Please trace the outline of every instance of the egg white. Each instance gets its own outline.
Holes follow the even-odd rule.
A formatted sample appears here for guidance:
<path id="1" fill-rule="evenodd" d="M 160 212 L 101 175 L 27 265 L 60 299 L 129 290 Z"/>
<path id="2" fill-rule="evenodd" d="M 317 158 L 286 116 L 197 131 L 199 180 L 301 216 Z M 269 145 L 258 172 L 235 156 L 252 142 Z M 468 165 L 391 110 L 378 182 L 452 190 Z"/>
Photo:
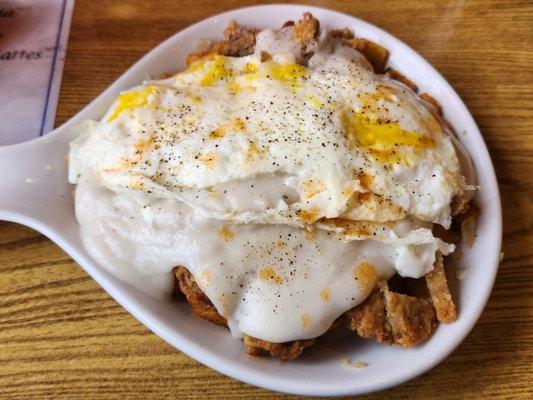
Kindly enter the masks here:
<path id="1" fill-rule="evenodd" d="M 363 65 L 349 58 L 351 49 L 342 48 L 329 56 L 310 60 L 310 69 L 290 64 L 281 65 L 271 61 L 261 62 L 259 56 L 233 58 L 220 56 L 195 64 L 186 71 L 166 80 L 150 82 L 122 95 L 101 123 L 94 125 L 95 134 L 88 136 L 76 153 L 83 164 L 92 166 L 110 189 L 125 191 L 139 191 L 154 197 L 176 198 L 210 217 L 243 222 L 276 222 L 302 225 L 324 218 L 344 217 L 349 219 L 384 222 L 410 216 L 448 226 L 450 222 L 450 200 L 465 189 L 454 147 L 445 129 L 409 91 L 385 78 L 376 76 Z M 226 185 L 266 175 L 277 175 L 287 177 L 276 189 L 279 195 L 262 209 L 252 209 L 232 203 L 224 193 Z M 371 130 L 365 146 L 350 137 L 350 119 L 376 121 L 394 121 L 389 123 L 362 122 Z M 388 135 L 387 129 L 397 135 L 400 145 L 382 143 L 373 134 Z M 409 140 L 423 140 L 423 146 L 400 143 L 407 134 Z M 126 95 L 142 98 L 125 106 L 121 103 Z M 289 190 L 296 196 L 289 202 L 283 197 Z"/>

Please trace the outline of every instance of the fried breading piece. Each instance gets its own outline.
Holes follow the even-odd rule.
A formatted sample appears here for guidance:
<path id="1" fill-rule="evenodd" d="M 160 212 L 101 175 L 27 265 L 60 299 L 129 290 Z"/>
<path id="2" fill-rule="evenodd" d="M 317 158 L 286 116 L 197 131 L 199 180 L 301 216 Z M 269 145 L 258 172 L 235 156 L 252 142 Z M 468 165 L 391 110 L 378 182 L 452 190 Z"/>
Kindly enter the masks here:
<path id="1" fill-rule="evenodd" d="M 294 36 L 297 42 L 301 44 L 305 44 L 314 39 L 318 35 L 319 29 L 319 22 L 311 13 L 307 12 L 303 14 L 303 18 L 294 25 L 293 30 Z"/>
<path id="2" fill-rule="evenodd" d="M 284 28 L 288 27 L 293 26 L 295 25 L 294 21 L 290 20 L 286 21 L 282 26 L 282 28 Z"/>
<path id="3" fill-rule="evenodd" d="M 348 328 L 354 331 L 361 337 L 375 340 L 381 343 L 396 344 L 406 347 L 413 346 L 425 340 L 432 333 L 436 326 L 435 317 L 435 311 L 429 299 L 423 299 L 392 292 L 388 288 L 387 280 L 381 279 L 374 291 L 365 302 L 346 313 L 347 323 Z"/>
<path id="4" fill-rule="evenodd" d="M 227 326 L 226 319 L 220 315 L 212 303 L 199 287 L 191 273 L 185 267 L 179 266 L 174 268 L 174 272 L 178 289 L 182 292 L 193 309 L 193 312 L 200 317 L 217 324 Z M 315 339 L 299 340 L 283 343 L 272 343 L 246 335 L 244 335 L 244 343 L 248 354 L 257 356 L 267 354 L 285 360 L 293 359 L 299 356 L 305 348 L 309 347 L 314 344 Z M 339 318 L 333 325 L 335 327 L 342 323 L 342 319 Z"/>
<path id="5" fill-rule="evenodd" d="M 230 21 L 227 27 L 224 31 L 224 35 L 226 39 L 215 43 L 205 52 L 200 52 L 192 53 L 187 56 L 186 63 L 188 65 L 200 59 L 214 55 L 220 55 L 240 57 L 252 54 L 254 52 L 256 35 L 259 31 L 258 29 L 245 27 L 239 25 L 234 21 Z"/>
<path id="6" fill-rule="evenodd" d="M 191 273 L 186 268 L 179 266 L 173 269 L 178 287 L 179 285 L 179 289 L 185 296 L 192 308 L 194 313 L 198 316 L 216 324 L 227 326 L 226 319 L 220 315 L 210 300 L 199 287 Z"/>
<path id="7" fill-rule="evenodd" d="M 353 39 L 354 35 L 350 29 L 345 27 L 346 28 L 338 29 L 333 29 L 328 31 L 327 34 L 328 38 L 335 39 Z"/>
<path id="8" fill-rule="evenodd" d="M 361 38 L 353 38 L 349 39 L 344 39 L 341 41 L 343 44 L 356 50 L 363 54 L 373 67 L 375 72 L 379 73 L 383 72 L 388 59 L 389 54 L 388 50 L 381 46 L 367 39 Z"/>
<path id="9" fill-rule="evenodd" d="M 392 79 L 402 83 L 413 91 L 416 92 L 418 91 L 418 88 L 416 84 L 410 80 L 404 75 L 397 71 L 390 67 L 386 69 L 386 74 Z"/>
<path id="10" fill-rule="evenodd" d="M 386 319 L 386 312 L 381 290 L 377 287 L 366 300 L 360 305 L 352 309 L 345 313 L 348 328 L 356 333 L 363 338 L 373 339 L 380 343 L 392 343 L 390 327 Z M 379 282 L 378 286 L 382 284 Z"/>
<path id="11" fill-rule="evenodd" d="M 244 334 L 244 343 L 248 354 L 256 356 L 261 356 L 269 353 L 272 356 L 280 358 L 282 360 L 288 360 L 296 358 L 308 347 L 312 346 L 315 342 L 317 338 L 297 340 L 283 343 L 273 343 L 259 339 Z M 344 315 L 342 315 L 335 320 L 329 329 L 330 331 L 344 325 L 345 321 Z"/>
<path id="12" fill-rule="evenodd" d="M 332 325 L 330 330 L 345 324 L 363 338 L 370 338 L 380 342 L 392 344 L 397 344 L 407 347 L 415 345 L 426 339 L 435 327 L 435 313 L 431 302 L 427 299 L 421 299 L 392 292 L 388 290 L 387 282 L 382 279 L 369 297 L 365 302 L 342 315 Z M 176 267 L 174 271 L 179 290 L 184 293 L 195 314 L 211 322 L 226 326 L 226 320 L 220 316 L 214 306 L 201 290 L 188 270 L 183 267 Z M 245 335 L 244 342 L 247 352 L 252 355 L 263 355 L 267 354 L 285 360 L 296 358 L 302 353 L 305 348 L 312 346 L 317 338 L 300 340 L 282 343 L 273 343 Z"/>
<path id="13" fill-rule="evenodd" d="M 437 318 L 439 322 L 450 323 L 454 322 L 457 319 L 456 308 L 449 290 L 446 278 L 443 262 L 443 255 L 439 252 L 437 252 L 436 259 L 433 270 L 425 276 L 426 283 L 434 306 L 436 311 Z"/>
<path id="14" fill-rule="evenodd" d="M 298 340 L 282 343 L 272 343 L 259 339 L 244 335 L 244 343 L 246 347 L 246 352 L 251 355 L 258 356 L 269 354 L 274 357 L 280 358 L 282 360 L 287 360 L 294 359 L 301 355 L 305 348 L 312 346 L 316 340 L 315 338 L 312 339 Z"/>
<path id="15" fill-rule="evenodd" d="M 384 293 L 385 307 L 387 315 L 387 321 L 391 328 L 393 343 L 406 347 L 410 347 L 420 343 L 428 338 L 436 327 L 435 310 L 430 300 L 396 293 L 386 290 Z"/>
<path id="16" fill-rule="evenodd" d="M 446 229 L 440 225 L 436 224 L 433 224 L 432 231 L 433 235 L 447 243 L 453 244 L 457 246 L 461 243 L 461 238 L 459 234 L 453 229 Z"/>
<path id="17" fill-rule="evenodd" d="M 238 25 L 235 21 L 230 21 L 223 33 L 227 40 L 227 41 L 220 42 L 214 45 L 215 50 L 219 48 L 220 54 L 231 56 L 242 56 L 252 54 L 255 46 L 255 38 L 260 29 L 255 28 L 249 28 Z"/>

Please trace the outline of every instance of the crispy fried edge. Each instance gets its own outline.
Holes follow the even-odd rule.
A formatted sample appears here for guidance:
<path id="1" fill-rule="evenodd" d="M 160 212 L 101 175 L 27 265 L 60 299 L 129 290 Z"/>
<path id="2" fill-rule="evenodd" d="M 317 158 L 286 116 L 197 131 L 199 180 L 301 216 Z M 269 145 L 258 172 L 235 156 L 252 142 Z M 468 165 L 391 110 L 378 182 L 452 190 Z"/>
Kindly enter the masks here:
<path id="1" fill-rule="evenodd" d="M 419 90 L 418 89 L 417 85 L 401 73 L 390 67 L 388 67 L 385 71 L 386 74 L 392 79 L 396 81 L 400 82 L 409 88 L 415 93 Z"/>
<path id="2" fill-rule="evenodd" d="M 243 339 L 247 354 L 255 356 L 262 356 L 266 354 L 269 354 L 282 360 L 289 360 L 294 359 L 301 355 L 304 350 L 312 345 L 316 342 L 316 338 L 299 340 L 282 343 L 274 343 L 266 341 L 246 335 L 245 334 Z"/>
<path id="3" fill-rule="evenodd" d="M 434 107 L 438 115 L 442 115 L 442 108 L 439 102 L 433 97 L 426 92 L 419 94 L 419 98 Z"/>
<path id="4" fill-rule="evenodd" d="M 200 317 L 210 322 L 220 325 L 227 326 L 226 319 L 220 315 L 210 300 L 198 286 L 192 274 L 184 267 L 179 266 L 174 268 L 174 274 L 179 291 L 184 294 L 194 313 Z"/>
<path id="5" fill-rule="evenodd" d="M 294 36 L 296 40 L 299 44 L 305 44 L 309 42 L 314 39 L 318 34 L 320 25 L 318 20 L 310 12 L 306 12 L 300 20 L 293 26 L 293 30 Z"/>
<path id="6" fill-rule="evenodd" d="M 426 284 L 436 311 L 437 318 L 439 322 L 450 323 L 454 322 L 457 319 L 456 308 L 449 290 L 445 273 L 442 253 L 437 252 L 436 259 L 433 270 L 425 276 Z"/>
<path id="7" fill-rule="evenodd" d="M 284 361 L 297 358 L 307 348 L 313 345 L 318 338 L 304 339 L 281 343 L 274 343 L 266 341 L 246 335 L 244 335 L 244 343 L 248 354 L 256 356 L 262 356 L 269 353 L 272 357 L 277 357 Z M 345 321 L 344 315 L 342 315 L 334 321 L 328 331 L 335 329 L 343 325 Z"/>
<path id="8" fill-rule="evenodd" d="M 366 59 L 370 62 L 375 72 L 380 73 L 384 71 L 389 55 L 389 51 L 376 43 L 364 38 L 353 38 L 349 39 L 342 39 L 341 43 L 358 51 L 364 55 Z"/>

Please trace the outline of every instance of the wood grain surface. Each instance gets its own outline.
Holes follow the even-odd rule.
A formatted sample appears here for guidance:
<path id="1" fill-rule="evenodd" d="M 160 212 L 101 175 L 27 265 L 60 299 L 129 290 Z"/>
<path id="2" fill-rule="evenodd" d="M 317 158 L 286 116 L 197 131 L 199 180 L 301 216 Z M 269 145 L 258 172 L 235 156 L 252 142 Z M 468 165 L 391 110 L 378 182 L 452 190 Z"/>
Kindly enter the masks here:
<path id="1" fill-rule="evenodd" d="M 338 1 L 328 0 L 309 3 L 339 10 L 362 18 L 383 28 L 408 43 L 430 61 L 448 80 L 461 96 L 473 114 L 484 136 L 496 167 L 503 199 L 504 221 L 504 256 L 492 295 L 480 320 L 463 344 L 446 360 L 433 370 L 401 386 L 361 398 L 366 399 L 491 399 L 533 398 L 533 324 L 533 265 L 532 199 L 533 195 L 533 4 L 529 1 Z M 93 280 L 50 240 L 30 229 L 11 223 L 0 222 L 0 398 L 106 399 L 173 398 L 193 399 L 254 398 L 283 398 L 287 397 L 235 381 L 205 367 L 171 347 L 149 331 L 112 300 Z M 187 0 L 173 1 L 100 1 L 76 0 L 56 124 L 61 124 L 81 109 L 145 53 L 164 39 L 194 22 L 220 12 L 252 3 L 244 1 Z"/>

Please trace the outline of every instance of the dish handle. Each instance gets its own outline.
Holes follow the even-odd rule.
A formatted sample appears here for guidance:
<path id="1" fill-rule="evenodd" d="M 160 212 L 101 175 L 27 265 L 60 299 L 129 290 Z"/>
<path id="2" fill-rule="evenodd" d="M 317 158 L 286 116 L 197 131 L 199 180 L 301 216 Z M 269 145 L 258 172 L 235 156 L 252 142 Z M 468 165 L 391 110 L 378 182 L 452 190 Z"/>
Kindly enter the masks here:
<path id="1" fill-rule="evenodd" d="M 72 187 L 67 180 L 67 164 L 68 144 L 71 136 L 68 131 L 62 127 L 40 138 L 22 144 L 0 147 L 0 219 L 20 223 L 34 227 L 44 224 L 59 228 L 66 222 L 67 216 L 73 217 Z"/>

